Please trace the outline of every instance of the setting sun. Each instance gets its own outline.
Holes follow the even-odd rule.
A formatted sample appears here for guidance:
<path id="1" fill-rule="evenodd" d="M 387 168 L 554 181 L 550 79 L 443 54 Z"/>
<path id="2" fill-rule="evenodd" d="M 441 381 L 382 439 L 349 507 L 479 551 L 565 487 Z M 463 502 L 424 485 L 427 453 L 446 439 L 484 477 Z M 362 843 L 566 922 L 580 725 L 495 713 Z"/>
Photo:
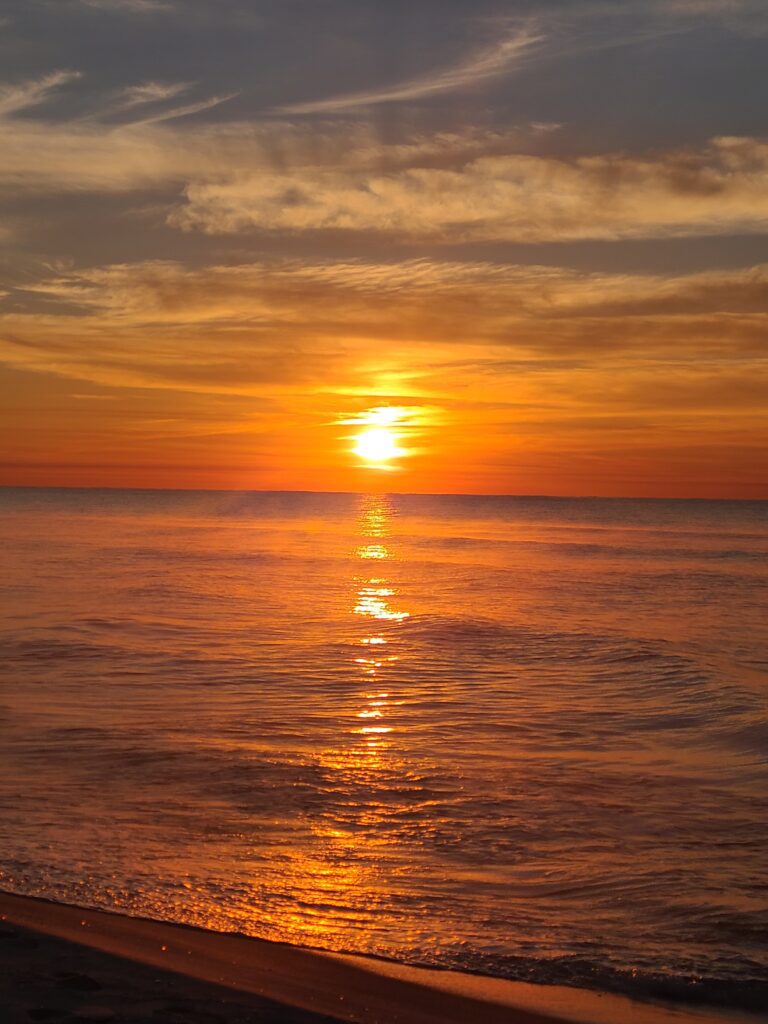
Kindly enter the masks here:
<path id="1" fill-rule="evenodd" d="M 337 423 L 355 425 L 362 428 L 357 434 L 347 435 L 346 439 L 353 442 L 351 450 L 353 454 L 359 457 L 368 468 L 390 470 L 396 468 L 391 462 L 412 453 L 406 448 L 402 447 L 400 443 L 404 435 L 412 435 L 413 425 L 415 417 L 414 410 L 399 406 L 377 406 L 338 420 Z"/>
<path id="2" fill-rule="evenodd" d="M 397 436 L 391 429 L 384 427 L 372 427 L 361 432 L 356 438 L 356 443 L 353 449 L 354 453 L 371 465 L 383 468 L 392 468 L 385 465 L 402 453 L 402 449 L 397 445 Z"/>

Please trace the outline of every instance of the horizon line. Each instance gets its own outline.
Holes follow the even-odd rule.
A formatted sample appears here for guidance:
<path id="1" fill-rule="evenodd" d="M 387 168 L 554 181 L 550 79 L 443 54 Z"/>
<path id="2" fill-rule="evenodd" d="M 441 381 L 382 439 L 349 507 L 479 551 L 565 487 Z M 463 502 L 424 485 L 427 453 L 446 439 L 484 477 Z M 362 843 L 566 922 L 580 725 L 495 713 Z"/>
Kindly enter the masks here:
<path id="1" fill-rule="evenodd" d="M 505 498 L 568 501 L 666 501 L 752 503 L 768 504 L 768 497 L 726 497 L 630 495 L 567 495 L 532 493 L 486 492 L 482 493 L 466 492 L 430 492 L 367 490 L 321 490 L 290 488 L 276 489 L 254 488 L 156 487 L 140 487 L 22 484 L 0 484 L 0 490 L 43 490 L 135 492 L 237 494 L 302 494 L 363 496 L 376 495 L 391 497 L 438 497 Z"/>

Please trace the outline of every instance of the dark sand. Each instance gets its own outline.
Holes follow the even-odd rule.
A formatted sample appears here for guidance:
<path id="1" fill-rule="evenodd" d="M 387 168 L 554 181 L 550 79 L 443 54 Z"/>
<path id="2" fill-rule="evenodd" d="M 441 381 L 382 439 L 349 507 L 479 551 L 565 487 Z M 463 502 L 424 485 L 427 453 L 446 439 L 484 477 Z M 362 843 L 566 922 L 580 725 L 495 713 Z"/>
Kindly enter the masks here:
<path id="1" fill-rule="evenodd" d="M 369 1022 L 373 1024 L 562 1024 L 565 1020 L 598 1024 L 704 1024 L 744 1017 L 669 1010 L 576 989 L 532 985 L 401 966 L 360 957 L 335 956 L 277 943 L 90 910 L 0 892 L 0 1024 L 103 1022 L 128 1024 L 328 1024 L 335 1020 Z"/>

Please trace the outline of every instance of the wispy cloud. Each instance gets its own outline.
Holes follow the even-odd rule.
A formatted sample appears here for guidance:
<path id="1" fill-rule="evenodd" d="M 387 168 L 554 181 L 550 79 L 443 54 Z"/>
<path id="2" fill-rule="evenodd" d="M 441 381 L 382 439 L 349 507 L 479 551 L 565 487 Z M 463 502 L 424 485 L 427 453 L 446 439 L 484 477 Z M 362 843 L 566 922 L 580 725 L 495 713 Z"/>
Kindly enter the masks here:
<path id="1" fill-rule="evenodd" d="M 501 40 L 475 52 L 453 66 L 434 70 L 388 86 L 357 90 L 320 99 L 312 99 L 278 106 L 273 112 L 286 115 L 341 114 L 381 104 L 418 100 L 442 93 L 468 89 L 510 73 L 526 64 L 534 57 L 552 62 L 567 57 L 636 44 L 690 30 L 707 17 L 735 29 L 746 27 L 752 30 L 761 24 L 768 30 L 764 0 L 650 0 L 632 5 L 610 0 L 580 5 L 572 10 L 567 7 L 540 10 L 537 16 L 509 31 L 510 20 L 507 16 L 484 19 L 503 35 Z"/>
<path id="2" fill-rule="evenodd" d="M 191 180 L 199 175 L 221 175 L 241 146 L 233 145 L 226 126 L 197 130 L 163 127 L 161 123 L 173 121 L 217 107 L 237 94 L 210 97 L 184 105 L 145 113 L 141 108 L 150 103 L 163 103 L 186 90 L 185 83 L 145 83 L 123 89 L 106 107 L 102 104 L 89 114 L 54 119 L 15 117 L 17 113 L 50 100 L 58 88 L 82 76 L 77 71 L 57 71 L 32 81 L 11 85 L 0 85 L 0 148 L 4 156 L 0 168 L 0 189 L 17 194 L 31 192 L 66 193 L 73 190 L 120 191 Z M 115 123 L 113 115 L 135 110 L 139 115 Z M 250 145 L 251 160 L 256 159 L 258 143 Z M 199 146 L 204 137 L 215 149 Z M 216 153 L 217 138 L 224 148 Z"/>
<path id="3" fill-rule="evenodd" d="M 106 105 L 72 122 L 73 126 L 92 124 L 131 112 L 136 112 L 136 108 L 145 107 L 156 108 L 149 113 L 130 113 L 119 121 L 121 127 L 146 125 L 175 120 L 214 108 L 237 96 L 237 92 L 207 98 L 171 108 L 158 109 L 158 105 L 173 99 L 190 90 L 194 84 L 189 82 L 160 82 L 151 81 L 123 88 Z"/>
<path id="4" fill-rule="evenodd" d="M 120 93 L 120 104 L 123 109 L 145 104 L 161 102 L 174 98 L 190 88 L 190 83 L 184 82 L 169 83 L 150 81 L 124 88 Z"/>
<path id="5" fill-rule="evenodd" d="M 494 45 L 481 50 L 455 66 L 435 71 L 383 88 L 359 91 L 319 100 L 314 100 L 287 105 L 277 108 L 277 112 L 287 114 L 340 113 L 363 107 L 422 98 L 441 93 L 466 89 L 506 73 L 527 53 L 545 37 L 530 27 L 523 27 Z"/>
<path id="6" fill-rule="evenodd" d="M 0 84 L 0 117 L 6 117 L 15 113 L 46 102 L 57 89 L 66 84 L 81 77 L 80 72 L 69 70 L 58 70 L 38 78 L 17 84 Z"/>
<path id="7" fill-rule="evenodd" d="M 131 123 L 138 125 L 145 125 L 173 120 L 192 115 L 218 106 L 236 97 L 239 93 L 233 92 L 228 94 L 211 97 L 204 100 L 159 112 Z"/>

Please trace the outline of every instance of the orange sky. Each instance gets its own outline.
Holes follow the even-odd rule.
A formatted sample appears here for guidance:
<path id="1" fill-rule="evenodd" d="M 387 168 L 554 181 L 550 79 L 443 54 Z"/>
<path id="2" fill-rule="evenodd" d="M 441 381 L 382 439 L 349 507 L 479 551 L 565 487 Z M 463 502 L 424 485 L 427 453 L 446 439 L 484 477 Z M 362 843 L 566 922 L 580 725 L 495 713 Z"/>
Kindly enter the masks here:
<path id="1" fill-rule="evenodd" d="M 611 19 L 566 10 L 554 0 L 524 5 L 425 3 L 423 19 L 395 2 L 396 22 L 382 22 L 376 5 L 307 7 L 302 25 L 279 13 L 249 22 L 242 4 L 187 20 L 177 5 L 105 1 L 48 8 L 45 18 L 11 2 L 8 32 L 26 40 L 0 89 L 0 255 L 6 283 L 0 287 L 0 484 L 768 498 L 768 249 L 768 143 L 758 134 L 765 107 L 766 8 L 751 1 L 616 5 Z M 403 453 L 385 470 L 367 467 L 353 452 L 356 419 L 378 406 L 403 408 L 396 430 Z M 297 76 L 287 79 L 280 55 L 292 48 L 305 54 Z"/>

